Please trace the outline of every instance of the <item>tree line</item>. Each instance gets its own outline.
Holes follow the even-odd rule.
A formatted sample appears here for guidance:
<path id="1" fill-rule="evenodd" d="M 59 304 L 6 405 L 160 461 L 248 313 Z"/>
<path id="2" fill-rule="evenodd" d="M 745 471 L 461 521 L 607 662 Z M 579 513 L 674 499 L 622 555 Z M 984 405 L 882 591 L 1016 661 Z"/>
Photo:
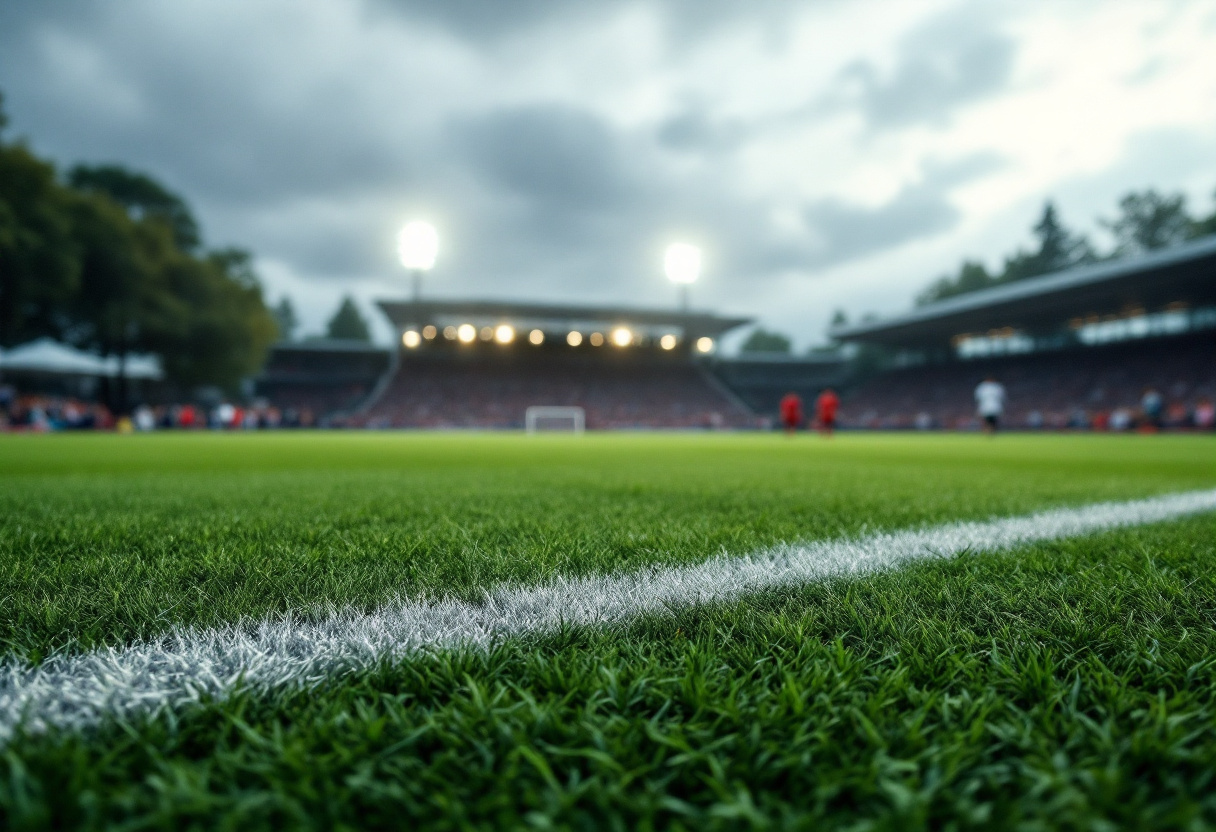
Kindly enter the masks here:
<path id="1" fill-rule="evenodd" d="M 941 277 L 917 297 L 917 305 L 923 305 L 947 298 L 1077 266 L 1166 248 L 1188 240 L 1216 233 L 1216 211 L 1206 217 L 1196 218 L 1189 213 L 1183 193 L 1162 194 L 1153 189 L 1126 194 L 1118 203 L 1118 214 L 1114 220 L 1099 219 L 1099 223 L 1111 232 L 1115 241 L 1112 250 L 1101 256 L 1086 236 L 1072 232 L 1063 224 L 1053 203 L 1048 200 L 1039 221 L 1031 228 L 1037 245 L 1029 251 L 1021 248 L 1004 258 L 1001 271 L 991 272 L 978 260 L 965 259 L 956 274 Z"/>
<path id="2" fill-rule="evenodd" d="M 250 253 L 239 249 L 205 247 L 198 222 L 183 199 L 149 176 L 114 165 L 75 165 L 62 176 L 53 164 L 4 134 L 7 124 L 0 95 L 0 347 L 9 347 L 45 336 L 125 362 L 131 353 L 158 354 L 167 380 L 185 392 L 207 384 L 233 391 L 242 379 L 257 370 L 277 332 L 276 322 L 266 306 Z M 121 373 L 109 398 L 118 409 L 126 408 L 125 383 Z"/>

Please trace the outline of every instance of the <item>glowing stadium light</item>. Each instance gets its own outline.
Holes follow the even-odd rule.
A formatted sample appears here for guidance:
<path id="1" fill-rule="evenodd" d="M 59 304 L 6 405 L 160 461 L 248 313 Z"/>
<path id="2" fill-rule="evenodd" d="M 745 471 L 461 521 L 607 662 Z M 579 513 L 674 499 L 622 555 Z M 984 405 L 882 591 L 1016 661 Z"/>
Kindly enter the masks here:
<path id="1" fill-rule="evenodd" d="M 418 347 L 421 342 L 421 337 L 418 331 L 410 329 L 404 332 L 402 338 L 404 346 L 410 349 Z"/>
<path id="2" fill-rule="evenodd" d="M 591 345 L 597 347 L 602 346 L 604 342 L 604 337 L 602 333 L 598 332 L 592 332 L 589 339 Z"/>
<path id="3" fill-rule="evenodd" d="M 398 254 L 402 265 L 408 270 L 427 271 L 433 267 L 438 254 L 438 237 L 436 229 L 428 223 L 420 221 L 414 221 L 406 224 L 397 235 Z"/>
<path id="4" fill-rule="evenodd" d="M 677 344 L 677 340 L 675 336 L 671 334 L 664 334 L 660 340 L 660 347 L 665 350 L 673 350 Z"/>
<path id="5" fill-rule="evenodd" d="M 539 329 L 533 329 L 529 334 L 528 339 L 531 344 L 536 345 L 542 344 L 544 340 L 544 333 Z"/>
<path id="6" fill-rule="evenodd" d="M 477 333 L 476 328 L 469 324 L 463 324 L 458 327 L 456 332 L 459 340 L 463 343 L 471 343 L 476 337 Z"/>
<path id="7" fill-rule="evenodd" d="M 581 333 L 577 331 L 570 331 L 568 334 L 566 339 L 568 344 L 573 347 L 577 347 L 582 343 L 583 337 Z"/>
<path id="8" fill-rule="evenodd" d="M 701 251 L 698 247 L 684 243 L 674 243 L 667 248 L 664 261 L 665 273 L 672 282 L 680 284 L 690 284 L 696 281 L 700 273 L 702 258 Z"/>
<path id="9" fill-rule="evenodd" d="M 402 265 L 412 273 L 414 302 L 420 299 L 421 274 L 433 268 L 438 252 L 438 235 L 436 229 L 431 224 L 421 221 L 413 221 L 406 224 L 397 235 L 397 251 Z"/>
<path id="10" fill-rule="evenodd" d="M 688 311 L 688 286 L 697 280 L 700 273 L 702 262 L 701 250 L 697 247 L 686 243 L 674 243 L 665 250 L 664 267 L 667 278 L 680 287 L 681 310 Z"/>
<path id="11" fill-rule="evenodd" d="M 458 336 L 457 326 L 449 325 L 444 327 L 443 334 L 444 338 L 448 340 L 456 340 Z"/>
<path id="12" fill-rule="evenodd" d="M 708 353 L 712 351 L 714 347 L 714 342 L 712 338 L 706 337 L 701 337 L 696 342 L 696 348 L 698 352 L 704 353 Z"/>
<path id="13" fill-rule="evenodd" d="M 485 326 L 481 328 L 479 335 L 482 341 L 489 341 L 494 339 L 494 328 L 489 326 Z"/>
<path id="14" fill-rule="evenodd" d="M 427 340 L 434 340 L 437 335 L 437 328 L 432 325 L 426 325 L 422 331 L 422 336 Z"/>
<path id="15" fill-rule="evenodd" d="M 615 345 L 619 347 L 626 347 L 633 341 L 633 334 L 629 329 L 622 327 L 618 327 L 612 331 L 612 340 Z"/>
<path id="16" fill-rule="evenodd" d="M 515 337 L 515 332 L 514 328 L 506 324 L 502 324 L 495 329 L 494 336 L 495 340 L 501 344 L 507 344 L 512 342 Z"/>

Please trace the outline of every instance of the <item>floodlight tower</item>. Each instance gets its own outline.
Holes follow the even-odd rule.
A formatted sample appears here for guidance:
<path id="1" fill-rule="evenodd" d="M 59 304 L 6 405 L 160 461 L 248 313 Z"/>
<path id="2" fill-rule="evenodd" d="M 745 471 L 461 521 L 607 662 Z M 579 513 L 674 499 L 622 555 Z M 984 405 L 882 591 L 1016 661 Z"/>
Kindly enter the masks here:
<path id="1" fill-rule="evenodd" d="M 681 311 L 687 312 L 689 307 L 688 286 L 697 280 L 700 272 L 702 259 L 701 251 L 698 247 L 685 243 L 674 243 L 666 249 L 664 261 L 665 272 L 668 279 L 680 287 L 680 303 Z"/>
<path id="2" fill-rule="evenodd" d="M 438 253 L 438 235 L 436 229 L 431 224 L 421 221 L 413 221 L 406 224 L 397 235 L 398 252 L 401 263 L 412 275 L 413 299 L 416 304 L 420 299 L 422 274 L 433 267 Z"/>

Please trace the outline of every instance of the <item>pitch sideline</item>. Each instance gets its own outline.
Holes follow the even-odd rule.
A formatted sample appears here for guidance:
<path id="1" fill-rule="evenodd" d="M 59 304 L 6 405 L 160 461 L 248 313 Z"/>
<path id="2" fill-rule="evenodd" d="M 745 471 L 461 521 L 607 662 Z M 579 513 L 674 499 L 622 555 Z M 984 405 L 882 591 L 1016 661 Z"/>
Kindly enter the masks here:
<path id="1" fill-rule="evenodd" d="M 1216 509 L 1216 488 L 1123 502 L 1109 502 L 981 522 L 954 522 L 935 527 L 772 547 L 741 557 L 719 557 L 691 566 L 650 568 L 614 575 L 552 580 L 530 587 L 506 585 L 492 590 L 477 604 L 451 600 L 397 602 L 369 614 L 344 612 L 314 624 L 282 619 L 210 629 L 186 628 L 151 641 L 79 655 L 53 656 L 36 668 L 10 661 L 0 668 L 0 741 L 6 740 L 20 723 L 32 731 L 85 728 L 112 716 L 128 718 L 163 708 L 175 708 L 206 697 L 222 698 L 239 686 L 265 691 L 288 685 L 310 686 L 342 674 L 360 671 L 425 650 L 488 646 L 508 637 L 555 631 L 561 625 L 598 626 L 621 624 L 669 609 L 736 599 L 749 593 L 826 578 L 889 569 L 916 560 L 952 557 L 967 551 L 986 552 L 1162 521 Z"/>

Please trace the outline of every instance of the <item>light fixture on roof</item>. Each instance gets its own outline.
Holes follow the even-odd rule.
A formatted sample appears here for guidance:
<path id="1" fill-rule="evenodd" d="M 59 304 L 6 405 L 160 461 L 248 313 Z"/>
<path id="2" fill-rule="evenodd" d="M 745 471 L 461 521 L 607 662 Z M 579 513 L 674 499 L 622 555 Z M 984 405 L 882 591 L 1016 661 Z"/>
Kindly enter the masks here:
<path id="1" fill-rule="evenodd" d="M 413 302 L 419 302 L 422 273 L 430 270 L 434 265 L 438 251 L 438 234 L 433 225 L 423 221 L 411 221 L 404 226 L 397 235 L 397 250 L 402 265 L 411 273 L 413 281 Z"/>
<path id="2" fill-rule="evenodd" d="M 664 259 L 664 268 L 667 278 L 680 287 L 681 310 L 687 312 L 688 308 L 688 286 L 698 279 L 702 264 L 702 254 L 699 248 L 688 243 L 676 242 L 667 247 Z"/>
<path id="3" fill-rule="evenodd" d="M 418 347 L 421 342 L 421 336 L 417 330 L 410 329 L 405 331 L 402 336 L 402 341 L 404 346 L 410 349 Z"/>
<path id="4" fill-rule="evenodd" d="M 515 337 L 515 332 L 514 328 L 506 324 L 501 324 L 494 330 L 494 337 L 497 342 L 501 344 L 507 344 L 512 342 Z"/>
<path id="5" fill-rule="evenodd" d="M 446 340 L 456 340 L 458 336 L 457 326 L 449 325 L 444 327 L 443 331 L 443 335 Z"/>
<path id="6" fill-rule="evenodd" d="M 696 348 L 698 352 L 704 353 L 708 353 L 712 351 L 714 347 L 714 342 L 712 338 L 706 337 L 700 337 L 696 342 Z"/>
<path id="7" fill-rule="evenodd" d="M 604 338 L 603 334 L 597 331 L 598 332 L 592 332 L 589 338 L 590 345 L 597 347 L 602 346 L 604 342 Z"/>
<path id="8" fill-rule="evenodd" d="M 670 350 L 674 349 L 677 343 L 676 335 L 670 334 L 664 334 L 660 339 L 660 347 L 665 350 Z"/>
<path id="9" fill-rule="evenodd" d="M 619 347 L 626 347 L 632 342 L 633 336 L 632 332 L 628 329 L 624 327 L 618 327 L 612 331 L 612 340 L 615 345 Z"/>
<path id="10" fill-rule="evenodd" d="M 536 345 L 542 344 L 544 340 L 544 334 L 542 330 L 538 329 L 533 329 L 529 334 L 528 339 L 531 344 Z"/>
<path id="11" fill-rule="evenodd" d="M 569 332 L 566 339 L 568 344 L 573 347 L 577 347 L 582 343 L 583 337 L 581 333 L 575 330 Z"/>
<path id="12" fill-rule="evenodd" d="M 459 326 L 456 331 L 457 338 L 463 343 L 470 343 L 476 338 L 477 332 L 475 327 L 467 323 Z"/>
<path id="13" fill-rule="evenodd" d="M 425 325 L 422 331 L 422 336 L 427 340 L 432 340 L 436 338 L 437 334 L 437 328 L 433 325 Z"/>

